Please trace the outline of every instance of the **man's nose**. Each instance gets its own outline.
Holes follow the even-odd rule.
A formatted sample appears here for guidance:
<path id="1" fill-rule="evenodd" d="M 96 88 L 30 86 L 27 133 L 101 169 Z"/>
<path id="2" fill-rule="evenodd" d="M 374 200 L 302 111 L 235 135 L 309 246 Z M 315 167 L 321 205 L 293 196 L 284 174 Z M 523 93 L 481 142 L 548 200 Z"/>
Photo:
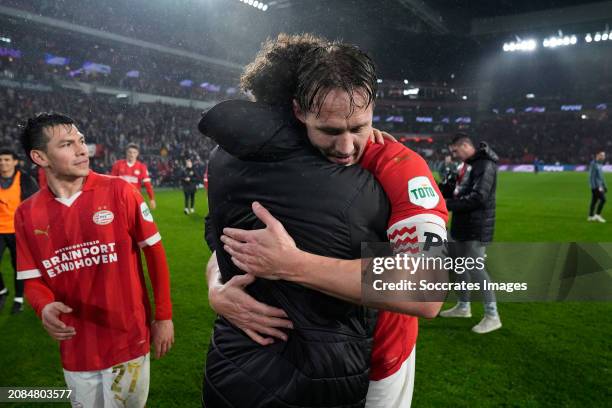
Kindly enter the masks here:
<path id="1" fill-rule="evenodd" d="M 339 153 L 347 155 L 353 153 L 354 149 L 354 142 L 353 138 L 348 134 L 344 134 L 339 136 L 336 142 L 335 146 L 335 150 Z"/>

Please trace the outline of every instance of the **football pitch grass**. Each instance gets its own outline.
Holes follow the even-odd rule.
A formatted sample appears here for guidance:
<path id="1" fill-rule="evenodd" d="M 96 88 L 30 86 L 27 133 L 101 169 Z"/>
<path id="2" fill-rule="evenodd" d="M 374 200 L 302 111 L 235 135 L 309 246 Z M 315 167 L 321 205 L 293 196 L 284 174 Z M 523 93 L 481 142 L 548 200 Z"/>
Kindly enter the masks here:
<path id="1" fill-rule="evenodd" d="M 482 317 L 482 306 L 474 303 L 472 319 L 447 319 L 421 320 L 416 359 L 416 376 L 413 407 L 457 407 L 492 406 L 549 407 L 612 406 L 612 303 L 574 302 L 570 303 L 504 303 L 499 306 L 504 328 L 486 335 L 475 335 L 469 330 Z M 208 306 L 204 267 L 210 253 L 203 240 L 203 219 L 207 211 L 205 193 L 198 190 L 195 214 L 184 216 L 182 191 L 159 191 L 154 216 L 161 232 L 170 265 L 176 341 L 170 353 L 160 361 L 152 361 L 150 394 L 147 407 L 199 407 L 203 368 L 214 315 Z M 586 223 L 590 195 L 586 173 L 501 174 L 498 179 L 496 242 L 560 242 L 577 241 L 612 242 L 612 224 Z M 19 316 L 9 315 L 12 294 L 0 315 L 0 386 L 43 387 L 64 387 L 57 343 L 46 334 L 30 306 Z M 12 272 L 6 252 L 2 264 L 2 276 L 13 294 Z M 57 407 L 62 404 L 22 404 L 12 406 Z M 612 220 L 612 210 L 609 205 L 602 214 Z"/>

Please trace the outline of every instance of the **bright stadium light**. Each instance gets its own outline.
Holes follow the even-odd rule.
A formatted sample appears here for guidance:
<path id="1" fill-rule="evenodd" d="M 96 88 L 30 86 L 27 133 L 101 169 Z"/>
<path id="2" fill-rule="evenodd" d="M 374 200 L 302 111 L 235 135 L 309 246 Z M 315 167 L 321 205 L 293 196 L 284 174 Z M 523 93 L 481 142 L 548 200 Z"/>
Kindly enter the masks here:
<path id="1" fill-rule="evenodd" d="M 240 0 L 241 3 L 247 4 L 261 11 L 267 11 L 269 7 L 267 3 L 266 5 L 263 1 L 255 0 Z"/>
<path id="2" fill-rule="evenodd" d="M 604 41 L 608 40 L 609 36 L 609 33 L 605 33 L 603 34 L 602 35 L 602 41 Z"/>
<path id="3" fill-rule="evenodd" d="M 593 39 L 590 33 L 588 33 L 585 37 L 585 42 L 590 43 L 594 40 Z"/>
<path id="4" fill-rule="evenodd" d="M 404 84 L 408 84 L 410 82 L 406 79 L 404 79 Z"/>
<path id="5" fill-rule="evenodd" d="M 543 39 L 543 46 L 546 48 L 557 48 L 557 47 L 573 45 L 577 44 L 578 40 L 576 35 L 564 36 L 559 32 L 559 36 L 550 37 Z"/>
<path id="6" fill-rule="evenodd" d="M 537 47 L 537 41 L 534 39 L 521 40 L 519 38 L 517 42 L 504 43 L 503 48 L 504 52 L 524 51 L 527 52 L 534 51 Z"/>
<path id="7" fill-rule="evenodd" d="M 601 33 L 597 32 L 594 37 L 594 41 L 597 42 L 601 41 Z"/>

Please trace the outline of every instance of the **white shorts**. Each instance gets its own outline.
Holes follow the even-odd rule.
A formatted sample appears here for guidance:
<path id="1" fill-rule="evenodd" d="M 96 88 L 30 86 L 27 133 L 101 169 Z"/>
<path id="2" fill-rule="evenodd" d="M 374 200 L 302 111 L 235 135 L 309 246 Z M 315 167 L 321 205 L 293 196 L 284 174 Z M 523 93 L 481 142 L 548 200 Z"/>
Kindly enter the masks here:
<path id="1" fill-rule="evenodd" d="M 150 360 L 149 353 L 143 356 L 114 366 L 103 370 L 93 371 L 70 371 L 64 370 L 64 375 L 68 388 L 72 390 L 71 403 L 73 408 L 144 408 L 148 396 L 150 375 Z"/>
<path id="2" fill-rule="evenodd" d="M 416 347 L 414 347 L 408 359 L 403 363 L 398 371 L 388 377 L 378 381 L 370 381 L 367 394 L 365 408 L 410 408 L 414 388 L 415 366 L 415 361 Z"/>

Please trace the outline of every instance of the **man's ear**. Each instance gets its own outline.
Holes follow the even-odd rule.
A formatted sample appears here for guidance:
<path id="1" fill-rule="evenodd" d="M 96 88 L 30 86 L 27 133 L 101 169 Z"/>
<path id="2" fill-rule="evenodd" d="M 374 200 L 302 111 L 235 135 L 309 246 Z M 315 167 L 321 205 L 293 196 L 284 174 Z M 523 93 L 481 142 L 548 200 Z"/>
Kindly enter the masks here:
<path id="1" fill-rule="evenodd" d="M 30 153 L 30 158 L 34 163 L 43 168 L 48 167 L 48 160 L 46 155 L 43 151 L 39 150 L 31 150 Z"/>
<path id="2" fill-rule="evenodd" d="M 297 101 L 298 100 L 293 99 L 293 101 L 292 105 L 294 114 L 297 119 L 304 124 L 305 124 L 306 120 L 306 116 L 305 114 L 299 105 Z"/>

